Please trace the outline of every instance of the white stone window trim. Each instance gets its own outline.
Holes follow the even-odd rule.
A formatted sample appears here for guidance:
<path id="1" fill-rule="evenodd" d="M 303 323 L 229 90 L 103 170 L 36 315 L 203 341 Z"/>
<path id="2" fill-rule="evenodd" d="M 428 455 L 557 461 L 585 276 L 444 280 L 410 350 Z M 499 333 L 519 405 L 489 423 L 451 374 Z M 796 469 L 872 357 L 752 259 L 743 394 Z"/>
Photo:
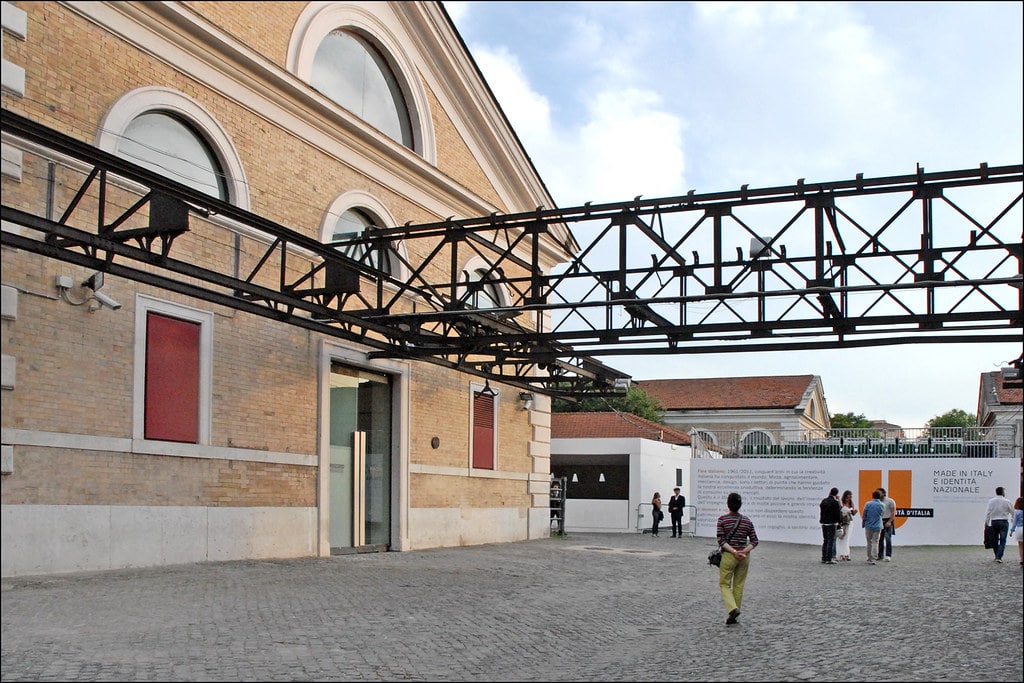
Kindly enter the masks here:
<path id="1" fill-rule="evenodd" d="M 399 225 L 382 202 L 368 192 L 357 190 L 340 193 L 326 209 L 321 222 L 321 242 L 328 243 L 332 241 L 333 234 L 338 218 L 350 209 L 373 215 L 376 219 L 382 223 L 381 227 L 390 227 Z M 397 248 L 404 262 L 394 263 L 398 270 L 390 274 L 396 279 L 405 280 L 409 277 L 409 271 L 405 264 L 409 259 L 404 242 L 398 241 Z"/>
<path id="2" fill-rule="evenodd" d="M 459 288 L 455 298 L 462 296 L 465 291 L 464 287 L 467 283 L 467 278 L 475 274 L 477 270 L 490 271 L 492 265 L 480 256 L 474 255 L 465 261 L 460 271 Z M 501 282 L 493 281 L 492 283 L 498 295 L 497 307 L 502 308 L 510 306 L 511 298 L 507 289 Z"/>
<path id="3" fill-rule="evenodd" d="M 432 165 L 436 165 L 436 150 L 433 126 L 429 114 L 428 99 L 414 63 L 410 60 L 398 36 L 406 31 L 393 15 L 374 14 L 366 7 L 348 3 L 310 2 L 297 19 L 288 46 L 286 68 L 307 84 L 310 82 L 315 54 L 324 38 L 333 31 L 341 29 L 353 30 L 380 50 L 396 78 L 405 100 L 413 136 L 413 150 Z M 386 3 L 370 3 L 376 8 L 386 7 Z"/>
<path id="4" fill-rule="evenodd" d="M 100 122 L 96 136 L 95 145 L 102 150 L 116 155 L 118 146 L 128 125 L 142 114 L 154 112 L 168 112 L 176 115 L 187 121 L 198 130 L 215 155 L 222 169 L 227 176 L 225 180 L 228 191 L 228 202 L 242 209 L 249 210 L 250 196 L 242 162 L 229 135 L 211 114 L 198 102 L 178 91 L 168 88 L 152 86 L 138 88 L 128 92 L 112 104 Z"/>
<path id="5" fill-rule="evenodd" d="M 147 334 L 147 313 L 152 312 L 199 324 L 200 332 L 199 422 L 198 437 L 195 447 L 211 444 L 213 353 L 213 331 L 214 313 L 141 294 L 136 294 L 134 342 L 133 397 L 133 439 L 138 442 L 145 441 L 145 397 Z"/>

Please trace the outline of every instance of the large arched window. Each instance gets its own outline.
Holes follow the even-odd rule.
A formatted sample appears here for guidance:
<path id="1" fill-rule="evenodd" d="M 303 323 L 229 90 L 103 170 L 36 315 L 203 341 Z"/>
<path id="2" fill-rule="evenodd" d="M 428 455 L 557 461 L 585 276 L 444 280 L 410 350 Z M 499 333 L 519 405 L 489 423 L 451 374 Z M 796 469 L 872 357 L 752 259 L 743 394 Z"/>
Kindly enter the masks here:
<path id="1" fill-rule="evenodd" d="M 160 111 L 152 111 L 143 114 L 132 120 L 122 134 L 117 150 L 119 155 L 133 162 L 200 191 L 226 201 L 229 197 L 225 173 L 211 147 L 192 125 L 175 115 Z"/>
<path id="2" fill-rule="evenodd" d="M 175 90 L 161 87 L 143 87 L 128 92 L 116 101 L 101 120 L 95 145 L 104 151 L 121 156 L 132 162 L 244 209 L 249 210 L 249 193 L 241 160 L 229 136 L 212 115 L 195 100 Z"/>
<path id="3" fill-rule="evenodd" d="M 408 53 L 409 42 L 402 39 L 409 34 L 409 27 L 390 3 L 310 2 L 297 17 L 289 40 L 286 65 L 288 70 L 346 110 L 423 157 L 429 163 L 436 163 L 436 150 L 428 96 L 415 62 Z"/>
<path id="4" fill-rule="evenodd" d="M 414 146 L 408 109 L 398 81 L 381 52 L 362 36 L 348 30 L 334 30 L 324 37 L 314 56 L 310 81 L 311 85 L 393 139 L 408 147 Z"/>

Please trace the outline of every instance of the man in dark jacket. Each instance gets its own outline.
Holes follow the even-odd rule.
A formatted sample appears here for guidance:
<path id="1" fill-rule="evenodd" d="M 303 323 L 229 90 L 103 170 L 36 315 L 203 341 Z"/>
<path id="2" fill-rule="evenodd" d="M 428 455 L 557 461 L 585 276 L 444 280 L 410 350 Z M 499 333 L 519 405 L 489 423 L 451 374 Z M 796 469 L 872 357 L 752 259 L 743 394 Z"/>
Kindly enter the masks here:
<path id="1" fill-rule="evenodd" d="M 686 504 L 685 496 L 681 495 L 679 486 L 673 489 L 674 494 L 669 501 L 668 507 L 671 519 L 672 527 L 672 538 L 680 538 L 683 536 L 682 525 L 683 509 Z"/>
<path id="2" fill-rule="evenodd" d="M 830 491 L 828 496 L 823 499 L 820 504 L 820 516 L 819 521 L 821 525 L 823 537 L 821 563 L 826 564 L 838 564 L 835 558 L 836 552 L 836 530 L 841 521 L 841 506 L 838 495 L 840 491 L 834 486 Z"/>

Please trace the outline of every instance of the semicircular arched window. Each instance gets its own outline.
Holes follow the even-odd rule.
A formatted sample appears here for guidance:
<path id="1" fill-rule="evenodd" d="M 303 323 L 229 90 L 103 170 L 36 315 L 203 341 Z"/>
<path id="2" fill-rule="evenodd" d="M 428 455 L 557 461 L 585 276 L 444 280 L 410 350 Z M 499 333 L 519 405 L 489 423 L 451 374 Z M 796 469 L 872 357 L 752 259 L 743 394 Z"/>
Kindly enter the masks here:
<path id="1" fill-rule="evenodd" d="M 353 244 L 345 244 L 344 242 L 360 237 L 364 231 L 374 223 L 372 217 L 362 210 L 350 207 L 339 216 L 332 231 L 330 241 L 342 243 L 335 246 L 340 251 L 353 260 L 362 261 L 369 250 L 367 246 L 361 243 Z"/>
<path id="2" fill-rule="evenodd" d="M 474 308 L 483 309 L 495 308 L 503 306 L 503 297 L 498 283 L 488 276 L 488 269 L 477 267 L 463 272 L 467 283 L 479 283 L 478 285 L 469 288 L 470 292 L 466 302 Z"/>
<path id="3" fill-rule="evenodd" d="M 703 430 L 697 430 L 696 434 L 700 440 L 704 442 L 705 445 L 712 445 L 717 443 L 715 435 L 711 432 Z"/>
<path id="4" fill-rule="evenodd" d="M 759 430 L 753 430 L 744 436 L 742 443 L 743 447 L 743 453 L 746 455 L 762 455 L 767 453 L 769 448 L 772 444 L 772 438 L 767 432 Z"/>
<path id="5" fill-rule="evenodd" d="M 400 260 L 393 251 L 387 248 L 382 255 L 380 249 L 374 250 L 370 245 L 363 242 L 351 242 L 361 237 L 368 228 L 381 225 L 374 215 L 360 208 L 347 208 L 338 218 L 331 232 L 330 241 L 334 247 L 350 258 L 383 271 L 391 275 L 398 273 Z"/>
<path id="6" fill-rule="evenodd" d="M 314 57 L 310 81 L 311 85 L 391 138 L 409 148 L 413 147 L 412 128 L 407 106 L 398 79 L 380 51 L 360 35 L 347 30 L 334 30 L 325 37 L 318 47 Z"/>
<path id="7" fill-rule="evenodd" d="M 125 129 L 117 146 L 117 153 L 128 160 L 195 189 L 228 202 L 229 196 L 225 173 L 212 148 L 195 128 L 177 116 L 161 111 L 149 111 L 134 118 Z"/>

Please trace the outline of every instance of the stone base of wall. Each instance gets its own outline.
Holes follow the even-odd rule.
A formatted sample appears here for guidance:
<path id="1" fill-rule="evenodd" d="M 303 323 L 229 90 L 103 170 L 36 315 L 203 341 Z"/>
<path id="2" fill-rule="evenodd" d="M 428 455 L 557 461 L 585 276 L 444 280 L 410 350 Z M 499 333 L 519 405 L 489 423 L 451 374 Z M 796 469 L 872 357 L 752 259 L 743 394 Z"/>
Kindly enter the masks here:
<path id="1" fill-rule="evenodd" d="M 215 561 L 316 556 L 317 520 L 316 507 L 200 507 L 156 506 L 54 505 L 3 505 L 0 509 L 3 552 L 0 573 L 3 577 L 102 570 Z"/>
<path id="2" fill-rule="evenodd" d="M 452 547 L 531 540 L 550 536 L 550 521 L 548 508 L 497 508 L 410 508 L 409 513 L 409 530 L 410 550 L 438 547 Z"/>

